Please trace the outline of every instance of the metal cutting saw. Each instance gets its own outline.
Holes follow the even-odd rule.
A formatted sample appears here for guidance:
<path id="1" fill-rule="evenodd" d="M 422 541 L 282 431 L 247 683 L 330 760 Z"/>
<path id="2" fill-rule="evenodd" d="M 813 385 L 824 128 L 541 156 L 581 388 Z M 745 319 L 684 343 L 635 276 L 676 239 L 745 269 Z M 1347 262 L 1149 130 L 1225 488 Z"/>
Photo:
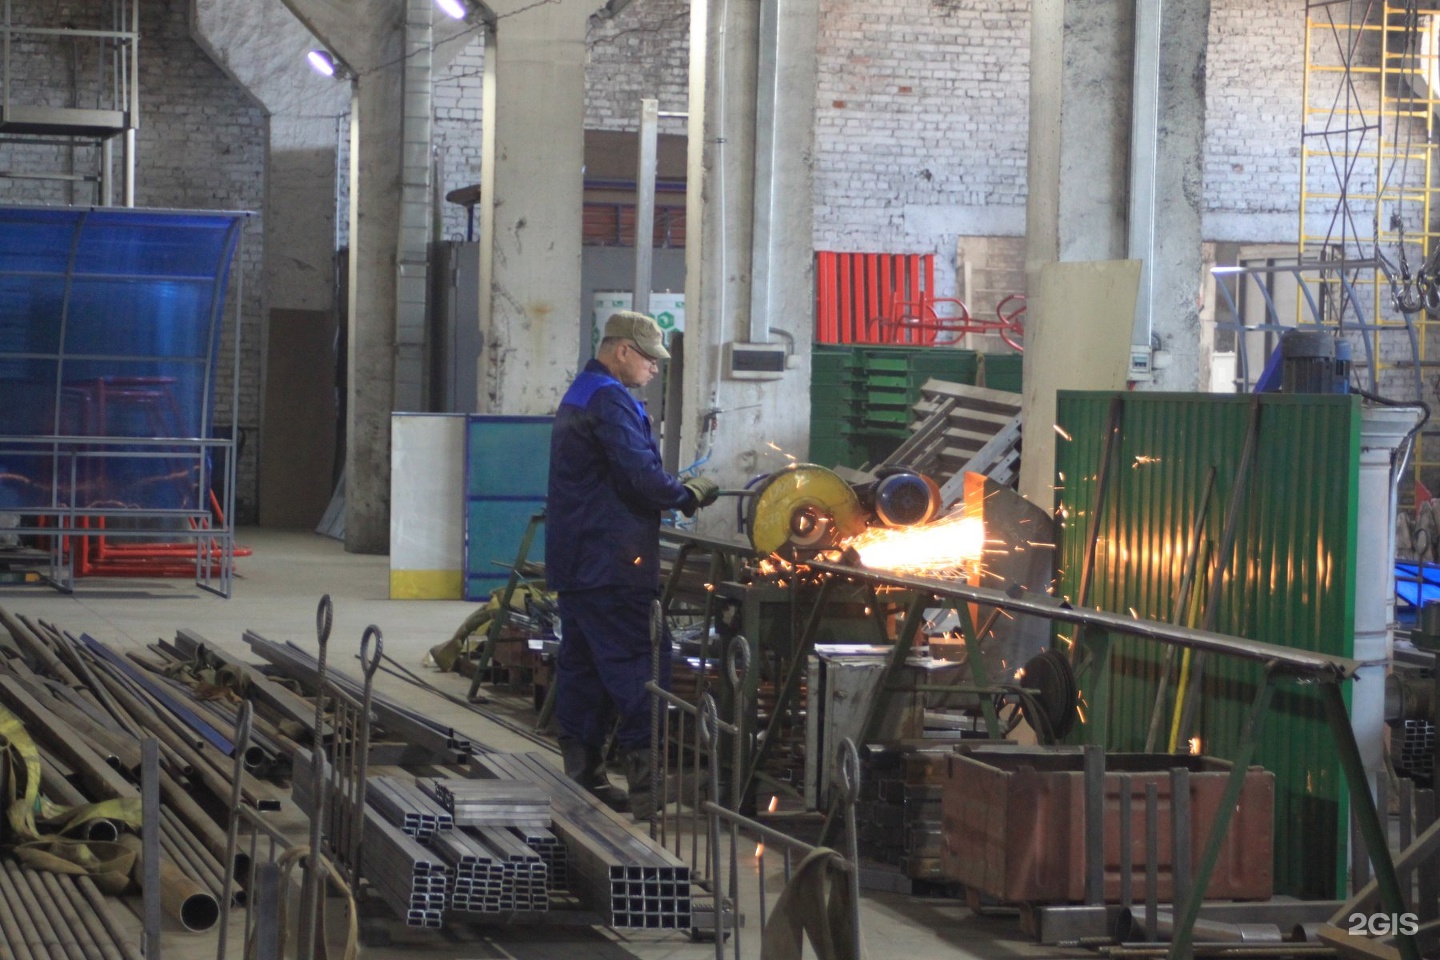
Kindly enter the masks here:
<path id="1" fill-rule="evenodd" d="M 833 549 L 872 526 L 903 527 L 926 523 L 939 515 L 942 497 L 934 480 L 906 469 L 887 469 L 874 474 L 848 470 L 849 477 L 816 464 L 796 463 L 752 481 L 741 493 L 749 499 L 743 514 L 744 526 L 757 553 L 764 555 L 779 552 L 811 555 L 822 550 Z"/>

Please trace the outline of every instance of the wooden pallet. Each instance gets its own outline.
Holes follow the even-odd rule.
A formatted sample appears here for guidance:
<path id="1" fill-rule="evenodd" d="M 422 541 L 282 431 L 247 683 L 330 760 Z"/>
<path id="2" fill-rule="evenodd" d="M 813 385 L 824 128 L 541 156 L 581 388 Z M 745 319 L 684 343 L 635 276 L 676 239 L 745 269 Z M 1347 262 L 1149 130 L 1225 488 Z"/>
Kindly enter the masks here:
<path id="1" fill-rule="evenodd" d="M 980 472 L 1005 485 L 1013 487 L 1018 480 L 1021 439 L 1020 394 L 930 379 L 921 387 L 921 399 L 912 408 L 916 418 L 910 425 L 911 436 L 879 466 L 902 466 L 931 477 L 941 486 L 942 505 L 946 509 L 962 497 L 965 472 Z"/>

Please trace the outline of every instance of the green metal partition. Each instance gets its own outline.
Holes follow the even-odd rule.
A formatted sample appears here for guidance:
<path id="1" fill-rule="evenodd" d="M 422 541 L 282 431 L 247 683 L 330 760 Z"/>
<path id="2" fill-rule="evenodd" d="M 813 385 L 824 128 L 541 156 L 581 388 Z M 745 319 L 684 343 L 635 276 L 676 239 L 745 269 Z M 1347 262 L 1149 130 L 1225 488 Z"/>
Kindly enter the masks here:
<path id="1" fill-rule="evenodd" d="M 1061 393 L 1057 410 L 1056 490 L 1059 592 L 1073 603 L 1165 621 L 1205 625 L 1204 607 L 1217 562 L 1221 567 L 1212 629 L 1241 637 L 1341 656 L 1352 655 L 1355 594 L 1354 543 L 1356 531 L 1360 421 L 1358 396 Z M 1254 760 L 1276 774 L 1275 892 L 1323 899 L 1343 892 L 1344 825 L 1349 818 L 1341 772 L 1319 697 L 1302 685 L 1277 690 Z M 1143 639 L 1114 637 L 1102 678 L 1095 675 L 1095 656 L 1109 638 L 1085 636 L 1081 645 L 1081 682 L 1087 718 L 1076 737 L 1122 752 L 1144 749 L 1161 673 L 1163 647 Z M 1260 666 L 1221 659 L 1206 663 L 1194 730 L 1204 754 L 1230 758 L 1263 674 Z M 1177 617 L 1175 599 L 1190 548 L 1198 541 L 1201 559 L 1194 587 L 1199 603 Z M 1213 470 L 1213 491 L 1198 539 L 1191 536 Z M 1080 597 L 1089 540 L 1095 538 L 1088 597 Z M 1175 707 L 1173 678 L 1161 709 L 1167 734 Z M 1235 504 L 1233 545 L 1222 551 L 1231 504 Z M 1242 472 L 1248 435 L 1253 431 L 1252 456 Z M 1113 411 L 1120 427 L 1108 446 Z M 1110 470 L 1101 469 L 1109 446 Z"/>

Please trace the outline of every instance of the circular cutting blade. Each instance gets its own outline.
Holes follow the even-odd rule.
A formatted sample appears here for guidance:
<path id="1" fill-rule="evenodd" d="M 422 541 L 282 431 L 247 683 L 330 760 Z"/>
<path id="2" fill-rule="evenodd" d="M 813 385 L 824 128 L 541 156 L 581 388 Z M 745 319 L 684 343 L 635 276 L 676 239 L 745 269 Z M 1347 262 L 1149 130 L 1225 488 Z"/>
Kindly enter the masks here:
<path id="1" fill-rule="evenodd" d="M 767 555 L 787 546 L 808 550 L 825 549 L 866 530 L 866 517 L 852 488 L 834 472 L 814 464 L 794 464 L 771 475 L 751 500 L 747 524 L 752 544 L 760 555 Z"/>

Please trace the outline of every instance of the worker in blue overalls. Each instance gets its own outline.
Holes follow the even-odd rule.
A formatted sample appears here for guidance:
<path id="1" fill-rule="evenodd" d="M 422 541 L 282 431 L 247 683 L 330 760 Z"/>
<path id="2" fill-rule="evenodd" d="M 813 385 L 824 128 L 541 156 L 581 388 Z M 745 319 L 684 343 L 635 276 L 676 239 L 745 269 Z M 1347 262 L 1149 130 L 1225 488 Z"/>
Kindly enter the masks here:
<path id="1" fill-rule="evenodd" d="M 644 687 L 651 676 L 650 606 L 659 593 L 659 527 L 663 510 L 678 509 L 689 515 L 717 499 L 717 484 L 703 477 L 680 479 L 665 472 L 647 413 L 629 390 L 646 385 L 657 372 L 660 359 L 669 358 L 659 326 L 647 315 L 626 311 L 609 317 L 596 358 L 587 363 L 563 397 L 554 422 L 546 517 L 546 582 L 558 594 L 562 638 L 557 664 L 555 714 L 566 775 L 597 793 L 606 783 L 603 753 L 610 723 L 618 711 L 617 742 L 627 781 L 630 810 L 637 820 L 652 814 L 650 746 L 650 696 Z M 668 684 L 671 640 L 665 631 L 661 678 Z"/>

